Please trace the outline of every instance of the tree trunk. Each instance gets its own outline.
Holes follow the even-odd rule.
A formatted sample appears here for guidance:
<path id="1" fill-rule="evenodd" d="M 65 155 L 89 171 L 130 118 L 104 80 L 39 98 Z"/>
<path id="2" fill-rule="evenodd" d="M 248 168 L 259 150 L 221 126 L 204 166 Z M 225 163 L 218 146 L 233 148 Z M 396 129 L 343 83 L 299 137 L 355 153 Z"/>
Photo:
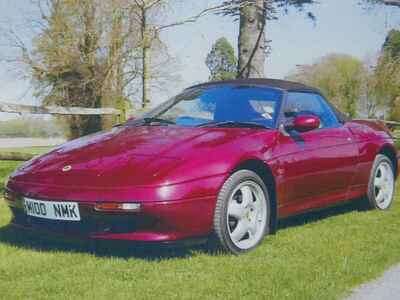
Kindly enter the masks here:
<path id="1" fill-rule="evenodd" d="M 265 28 L 266 18 L 263 10 L 264 4 L 264 0 L 256 0 L 254 5 L 249 5 L 245 6 L 240 9 L 240 28 L 238 44 L 239 48 L 238 74 L 238 78 L 261 78 L 265 76 L 264 69 L 266 58 L 266 47 Z"/>
<path id="2" fill-rule="evenodd" d="M 101 105 L 103 107 L 117 108 L 117 102 L 123 98 L 123 83 L 121 79 L 123 60 L 121 58 L 122 40 L 121 42 L 122 34 L 122 14 L 115 12 L 114 16 L 109 44 L 108 64 L 107 69 L 109 70 L 105 78 L 104 83 L 102 88 Z M 116 116 L 102 116 L 102 129 L 110 129 L 119 121 Z"/>
<path id="3" fill-rule="evenodd" d="M 143 65 L 142 78 L 142 107 L 145 108 L 150 104 L 149 94 L 149 90 L 150 70 L 150 48 L 144 46 L 143 51 L 143 56 L 142 61 Z"/>
<path id="4" fill-rule="evenodd" d="M 84 59 L 90 73 L 90 78 L 95 78 L 96 74 L 96 60 L 97 36 L 95 28 L 96 6 L 93 0 L 82 2 L 84 10 L 83 12 L 84 24 L 84 42 L 82 52 Z M 92 81 L 79 89 L 82 89 L 77 93 L 76 97 L 83 97 L 86 107 L 99 107 L 104 106 L 98 94 L 97 87 Z M 77 118 L 82 127 L 79 128 L 80 136 L 86 135 L 95 132 L 100 131 L 103 127 L 102 120 L 104 119 L 100 116 L 78 116 Z M 72 131 L 71 137 L 76 139 L 76 137 Z"/>
<path id="5" fill-rule="evenodd" d="M 149 93 L 150 69 L 150 53 L 151 49 L 149 31 L 148 33 L 147 14 L 147 10 L 142 8 L 142 22 L 141 27 L 142 49 L 142 107 L 145 108 L 150 104 Z"/>

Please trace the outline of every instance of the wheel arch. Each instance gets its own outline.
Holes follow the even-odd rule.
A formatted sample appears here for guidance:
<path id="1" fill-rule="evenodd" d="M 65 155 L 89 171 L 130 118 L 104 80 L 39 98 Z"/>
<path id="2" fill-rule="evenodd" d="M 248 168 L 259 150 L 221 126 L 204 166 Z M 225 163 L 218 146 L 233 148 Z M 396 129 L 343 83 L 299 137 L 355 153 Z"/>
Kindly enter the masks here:
<path id="1" fill-rule="evenodd" d="M 388 157 L 391 161 L 393 165 L 394 169 L 395 176 L 397 179 L 398 171 L 398 162 L 397 155 L 396 151 L 393 146 L 389 145 L 383 145 L 379 150 L 378 154 L 382 154 Z"/>
<path id="2" fill-rule="evenodd" d="M 271 209 L 271 218 L 269 226 L 270 230 L 269 234 L 275 234 L 277 230 L 278 224 L 278 207 L 276 189 L 276 184 L 274 176 L 270 166 L 269 166 L 261 160 L 257 159 L 249 159 L 242 162 L 235 167 L 231 172 L 232 174 L 240 170 L 250 170 L 254 172 L 261 177 L 264 183 L 267 187 L 269 194 Z"/>

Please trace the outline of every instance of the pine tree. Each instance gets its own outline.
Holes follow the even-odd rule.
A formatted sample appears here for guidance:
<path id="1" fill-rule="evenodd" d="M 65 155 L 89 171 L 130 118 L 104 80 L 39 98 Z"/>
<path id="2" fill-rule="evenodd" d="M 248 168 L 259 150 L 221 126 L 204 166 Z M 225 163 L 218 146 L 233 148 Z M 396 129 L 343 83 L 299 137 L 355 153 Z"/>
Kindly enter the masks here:
<path id="1" fill-rule="evenodd" d="M 208 55 L 206 59 L 206 64 L 210 71 L 210 80 L 214 81 L 223 80 L 233 79 L 236 77 L 237 65 L 237 59 L 234 52 L 234 49 L 227 39 L 224 36 L 215 42 L 210 53 Z"/>

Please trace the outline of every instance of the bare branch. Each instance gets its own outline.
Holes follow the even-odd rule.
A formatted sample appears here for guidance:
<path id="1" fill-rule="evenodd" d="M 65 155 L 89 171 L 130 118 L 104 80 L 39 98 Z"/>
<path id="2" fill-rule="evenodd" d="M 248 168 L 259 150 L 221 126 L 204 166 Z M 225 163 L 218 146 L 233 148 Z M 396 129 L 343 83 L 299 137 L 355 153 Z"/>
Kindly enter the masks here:
<path id="1" fill-rule="evenodd" d="M 222 4 L 210 7 L 209 7 L 201 11 L 197 14 L 180 21 L 173 23 L 165 25 L 160 26 L 155 28 L 155 31 L 159 32 L 159 31 L 173 27 L 195 22 L 202 17 L 209 14 L 214 13 L 219 13 L 227 9 L 240 9 L 240 8 L 251 4 L 251 1 L 242 1 L 239 3 Z"/>

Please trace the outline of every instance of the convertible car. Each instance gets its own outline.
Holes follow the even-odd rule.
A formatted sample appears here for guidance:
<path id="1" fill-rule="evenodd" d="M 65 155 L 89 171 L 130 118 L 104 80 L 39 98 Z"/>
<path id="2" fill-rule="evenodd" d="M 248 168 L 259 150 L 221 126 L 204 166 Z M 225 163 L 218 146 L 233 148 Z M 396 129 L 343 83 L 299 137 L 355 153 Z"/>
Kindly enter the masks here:
<path id="1" fill-rule="evenodd" d="M 370 208 L 385 210 L 391 206 L 394 196 L 395 180 L 398 174 L 399 156 L 389 131 L 380 122 L 351 120 L 332 106 L 318 90 L 298 83 L 267 79 L 248 79 L 200 84 L 186 89 L 182 93 L 152 110 L 111 130 L 72 141 L 26 163 L 11 175 L 6 186 L 5 198 L 13 214 L 12 224 L 46 233 L 52 233 L 92 239 L 125 240 L 140 242 L 170 243 L 208 240 L 218 247 L 234 254 L 246 252 L 259 245 L 265 235 L 275 233 L 278 219 L 312 210 L 323 208 L 363 197 Z"/>

